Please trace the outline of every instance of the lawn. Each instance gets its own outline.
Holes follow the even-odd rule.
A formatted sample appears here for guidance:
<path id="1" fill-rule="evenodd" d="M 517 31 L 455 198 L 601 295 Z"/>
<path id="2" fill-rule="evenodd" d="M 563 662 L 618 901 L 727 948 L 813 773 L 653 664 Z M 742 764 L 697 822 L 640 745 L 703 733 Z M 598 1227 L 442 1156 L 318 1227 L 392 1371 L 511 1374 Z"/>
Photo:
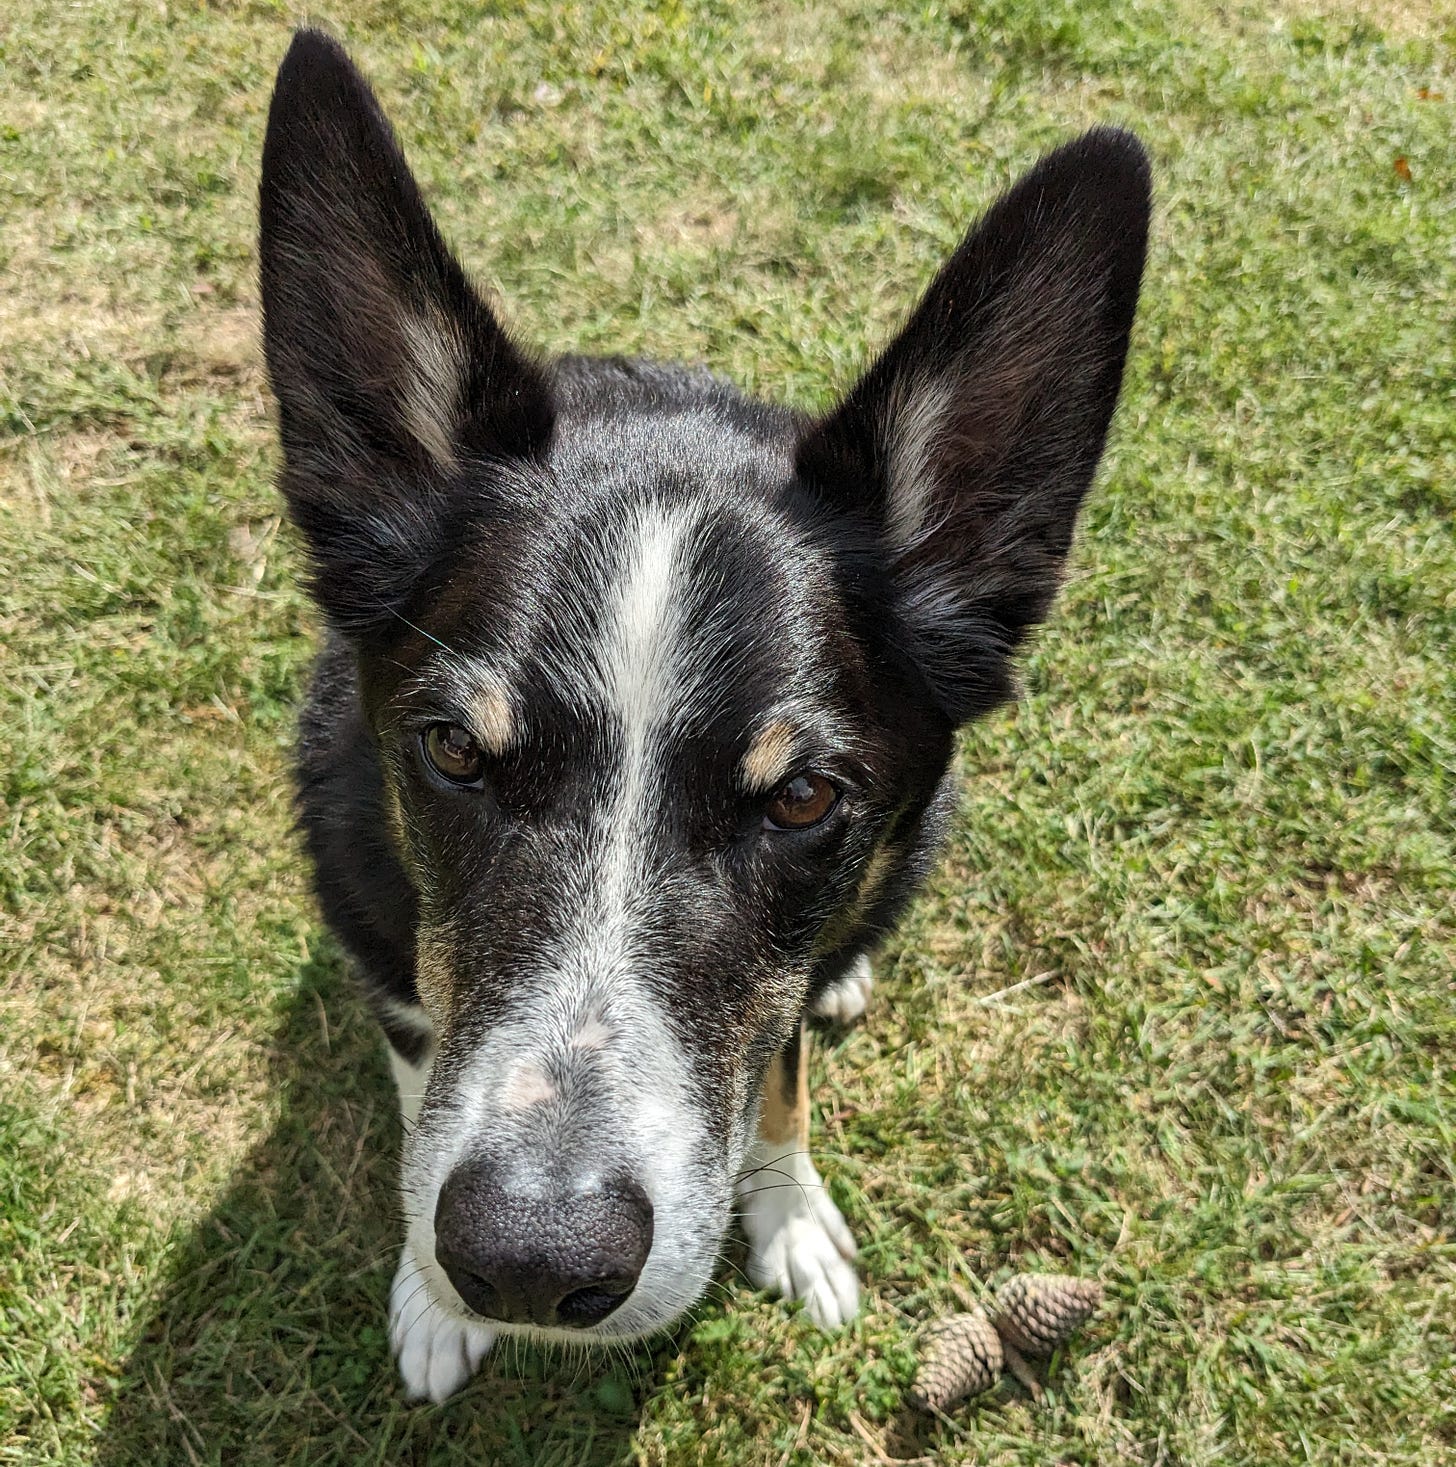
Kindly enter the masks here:
<path id="1" fill-rule="evenodd" d="M 881 987 L 863 1025 L 822 1035 L 814 1065 L 820 1164 L 862 1244 L 865 1314 L 834 1338 L 745 1285 L 730 1254 L 715 1294 L 671 1335 L 610 1359 L 506 1350 L 445 1407 L 407 1407 L 388 1359 L 383 1303 L 394 1261 L 397 1122 L 383 1052 L 308 897 L 285 777 L 293 715 L 316 629 L 270 483 L 276 462 L 256 339 L 254 197 L 270 79 L 299 11 L 265 0 L 35 2 L 0 17 L 0 1462 L 131 1464 L 869 1464 L 1439 1464 L 1456 1458 L 1456 13 L 1440 1 L 948 0 L 919 4 L 366 1 L 307 12 L 343 37 L 376 81 L 453 242 L 525 333 L 547 346 L 703 359 L 752 388 L 810 406 L 850 379 L 983 204 L 1043 150 L 1097 120 L 1134 127 L 1156 159 L 1158 214 L 1125 395 L 1064 600 L 1025 664 L 1024 696 L 963 740 L 964 802 L 941 870 L 880 962 Z M 917 1328 L 1022 1267 L 1099 1277 L 1108 1307 L 1052 1366 L 1041 1402 L 1012 1380 L 937 1424 L 905 1410 Z"/>

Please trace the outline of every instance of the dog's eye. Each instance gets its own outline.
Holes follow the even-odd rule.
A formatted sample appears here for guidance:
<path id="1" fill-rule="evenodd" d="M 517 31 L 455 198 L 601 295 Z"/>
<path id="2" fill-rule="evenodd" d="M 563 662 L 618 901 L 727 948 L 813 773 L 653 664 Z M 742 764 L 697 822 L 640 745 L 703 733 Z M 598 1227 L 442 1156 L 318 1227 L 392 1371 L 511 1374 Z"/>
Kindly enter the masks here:
<path id="1" fill-rule="evenodd" d="M 795 775 L 782 784 L 769 801 L 764 818 L 765 828 L 777 830 L 801 830 L 817 825 L 831 813 L 838 803 L 841 791 L 829 780 L 816 772 L 806 771 Z"/>
<path id="2" fill-rule="evenodd" d="M 456 724 L 438 723 L 429 726 L 424 732 L 421 743 L 425 760 L 435 772 L 451 783 L 463 786 L 475 785 L 480 781 L 484 762 L 482 753 L 475 741 L 465 729 Z"/>

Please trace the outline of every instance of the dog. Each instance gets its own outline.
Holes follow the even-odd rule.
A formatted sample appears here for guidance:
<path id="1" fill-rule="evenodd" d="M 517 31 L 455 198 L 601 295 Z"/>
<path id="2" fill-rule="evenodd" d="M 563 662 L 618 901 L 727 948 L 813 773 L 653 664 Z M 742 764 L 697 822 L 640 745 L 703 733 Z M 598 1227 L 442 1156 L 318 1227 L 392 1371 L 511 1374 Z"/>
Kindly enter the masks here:
<path id="1" fill-rule="evenodd" d="M 383 1028 L 406 1128 L 401 1182 L 407 1234 L 389 1302 L 392 1346 L 409 1396 L 443 1400 L 467 1382 L 499 1335 L 588 1343 L 635 1339 L 666 1327 L 703 1296 L 734 1214 L 747 1234 L 749 1276 L 831 1329 L 856 1315 L 855 1243 L 808 1154 L 806 1016 L 857 1017 L 871 989 L 870 957 L 929 870 L 956 801 L 950 767 L 957 729 L 1013 696 L 1013 654 L 1050 607 L 1118 397 L 1145 257 L 1150 166 L 1132 135 L 1100 128 L 1050 153 L 994 204 L 946 262 L 900 332 L 838 403 L 816 416 L 752 400 L 706 371 L 633 359 L 537 356 L 506 332 L 442 239 L 373 92 L 333 39 L 303 30 L 282 61 L 268 119 L 260 189 L 260 268 L 266 355 L 282 446 L 281 491 L 306 548 L 326 634 L 301 719 L 297 801 L 320 904 Z"/>

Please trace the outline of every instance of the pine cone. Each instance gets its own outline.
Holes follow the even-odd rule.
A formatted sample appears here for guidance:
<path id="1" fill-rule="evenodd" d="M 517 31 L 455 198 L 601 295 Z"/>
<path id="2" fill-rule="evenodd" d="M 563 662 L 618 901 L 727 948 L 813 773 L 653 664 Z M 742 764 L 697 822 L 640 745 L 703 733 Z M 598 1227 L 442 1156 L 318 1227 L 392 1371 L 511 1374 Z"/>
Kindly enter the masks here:
<path id="1" fill-rule="evenodd" d="M 1006 1344 L 1024 1355 L 1040 1358 L 1049 1356 L 1087 1321 L 1102 1301 L 1102 1288 L 1096 1281 L 1063 1275 L 1017 1274 L 998 1289 L 991 1317 L 995 1328 Z"/>
<path id="2" fill-rule="evenodd" d="M 984 1310 L 977 1308 L 971 1312 L 953 1315 L 938 1322 L 927 1331 L 922 1345 L 921 1364 L 909 1400 L 921 1411 L 943 1411 L 962 1398 L 980 1393 L 992 1387 L 1001 1376 L 1004 1366 L 1001 1339 Z"/>

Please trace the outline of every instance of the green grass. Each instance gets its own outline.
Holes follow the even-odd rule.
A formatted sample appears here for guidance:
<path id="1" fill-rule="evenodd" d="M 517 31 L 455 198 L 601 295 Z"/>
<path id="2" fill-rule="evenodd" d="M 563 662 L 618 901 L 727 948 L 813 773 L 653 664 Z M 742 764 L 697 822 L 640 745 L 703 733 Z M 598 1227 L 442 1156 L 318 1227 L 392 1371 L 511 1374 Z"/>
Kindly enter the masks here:
<path id="1" fill-rule="evenodd" d="M 887 954 L 868 1023 L 821 1045 L 816 1070 L 821 1164 L 863 1244 L 864 1318 L 831 1339 L 722 1271 L 722 1287 L 672 1336 L 610 1361 L 503 1352 L 462 1397 L 436 1410 L 401 1403 L 383 1337 L 398 1128 L 380 1046 L 308 901 L 286 790 L 287 741 L 314 628 L 272 492 L 267 398 L 252 340 L 254 195 L 264 106 L 293 15 L 275 3 L 42 3 L 0 20 L 0 1403 L 0 1462 L 651 1464 L 1443 1463 L 1456 1457 L 1456 806 L 1456 73 L 1456 13 L 1433 3 L 953 0 L 916 5 L 365 2 L 321 11 L 372 72 L 452 237 L 524 331 L 547 345 L 706 359 L 751 387 L 809 405 L 848 380 L 980 207 L 1042 149 L 1095 119 L 1134 126 L 1155 154 L 1160 208 L 1122 413 L 1064 602 L 1026 665 L 1026 697 L 964 740 L 965 802 L 942 871 Z M 918 1325 L 1023 1265 L 1101 1277 L 1110 1307 L 1054 1366 L 1041 1404 L 1012 1382 L 934 1425 L 903 1410 Z"/>

